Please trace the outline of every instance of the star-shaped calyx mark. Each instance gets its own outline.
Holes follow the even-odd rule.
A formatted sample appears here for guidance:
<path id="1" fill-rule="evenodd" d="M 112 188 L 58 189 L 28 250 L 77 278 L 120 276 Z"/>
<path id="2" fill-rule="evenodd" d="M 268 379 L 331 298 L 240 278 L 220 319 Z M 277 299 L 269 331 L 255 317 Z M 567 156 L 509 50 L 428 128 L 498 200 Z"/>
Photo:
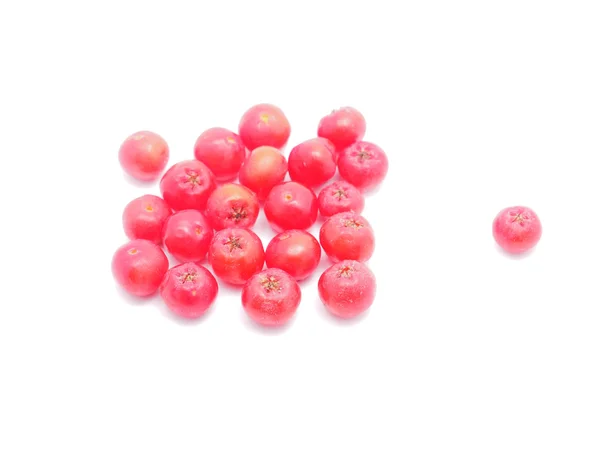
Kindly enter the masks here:
<path id="1" fill-rule="evenodd" d="M 230 219 L 237 223 L 238 222 L 243 219 L 247 217 L 247 212 L 244 207 L 232 207 L 229 215 L 229 219 Z"/>
<path id="2" fill-rule="evenodd" d="M 241 247 L 241 243 L 239 238 L 237 237 L 231 236 L 225 241 L 225 245 L 229 247 L 229 252 L 231 253 L 232 252 L 236 249 L 240 249 Z"/>
<path id="3" fill-rule="evenodd" d="M 349 227 L 358 229 L 363 227 L 363 225 L 361 222 L 354 218 L 350 218 L 352 219 L 344 219 L 342 222 L 343 226 L 345 227 Z"/>
<path id="4" fill-rule="evenodd" d="M 335 191 L 331 194 L 338 200 L 340 200 L 343 198 L 347 198 L 347 194 L 345 190 L 341 189 L 339 189 Z"/>
<path id="5" fill-rule="evenodd" d="M 524 222 L 529 220 L 530 218 L 528 214 L 527 213 L 511 211 L 509 214 L 512 218 L 511 222 L 513 223 L 517 222 L 520 226 L 525 226 Z"/>
<path id="6" fill-rule="evenodd" d="M 268 292 L 277 291 L 281 290 L 280 284 L 278 278 L 275 278 L 277 277 L 270 275 L 272 276 L 266 276 L 261 278 L 260 283 L 267 293 Z"/>
<path id="7" fill-rule="evenodd" d="M 366 148 L 362 147 L 360 147 L 356 155 L 359 161 L 363 161 L 367 159 L 370 159 L 372 155 L 371 154 Z"/>
<path id="8" fill-rule="evenodd" d="M 354 268 L 352 266 L 348 265 L 343 265 L 338 271 L 338 277 L 342 277 L 347 278 L 351 277 L 351 275 L 354 270 Z"/>
<path id="9" fill-rule="evenodd" d="M 197 278 L 197 274 L 195 273 L 190 272 L 186 272 L 182 274 L 179 277 L 182 283 L 191 282 L 192 282 Z"/>

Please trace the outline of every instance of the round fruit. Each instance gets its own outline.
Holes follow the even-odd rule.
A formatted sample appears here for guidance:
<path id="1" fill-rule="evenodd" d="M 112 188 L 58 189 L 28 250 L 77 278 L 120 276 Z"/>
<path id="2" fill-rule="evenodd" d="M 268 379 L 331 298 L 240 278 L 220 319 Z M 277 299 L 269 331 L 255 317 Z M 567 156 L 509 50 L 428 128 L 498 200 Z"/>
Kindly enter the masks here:
<path id="1" fill-rule="evenodd" d="M 264 263 L 264 251 L 262 243 L 259 237 L 253 232 L 247 229 L 239 228 L 228 228 L 220 231 L 216 232 L 209 248 L 208 259 L 216 276 L 228 283 L 236 285 L 243 285 L 249 278 L 263 269 Z"/>
<path id="2" fill-rule="evenodd" d="M 338 166 L 341 177 L 358 188 L 364 191 L 375 187 L 383 181 L 388 171 L 388 160 L 384 151 L 376 145 L 369 142 L 359 141 L 342 151 L 338 160 Z"/>
<path id="3" fill-rule="evenodd" d="M 336 169 L 336 158 L 335 149 L 329 141 L 323 138 L 314 138 L 303 142 L 294 147 L 290 153 L 288 160 L 289 171 L 291 179 L 309 187 L 315 187 L 320 185 L 331 179 L 335 175 Z"/>
<path id="4" fill-rule="evenodd" d="M 175 266 L 168 271 L 160 288 L 160 293 L 165 303 L 172 312 L 181 317 L 192 319 L 202 316 L 214 302 L 218 293 L 218 285 L 214 276 L 205 268 L 192 262 L 189 262 Z"/>
<path id="5" fill-rule="evenodd" d="M 264 201 L 271 189 L 276 185 L 283 182 L 288 169 L 288 165 L 285 157 L 280 151 L 273 147 L 265 146 L 260 146 L 250 153 L 240 171 L 239 176 L 240 183 L 255 192 L 260 201 Z"/>
<path id="6" fill-rule="evenodd" d="M 129 202 L 124 209 L 122 216 L 122 220 L 125 233 L 130 239 L 143 239 L 151 241 L 157 244 L 162 244 L 162 232 L 164 224 L 167 219 L 171 214 L 171 210 L 165 201 L 161 198 L 157 196 L 148 194 L 137 198 Z"/>
<path id="7" fill-rule="evenodd" d="M 149 131 L 140 131 L 129 136 L 122 144 L 119 150 L 119 161 L 124 171 L 134 178 L 143 181 L 151 181 L 157 179 L 166 166 L 169 158 L 169 148 L 165 140 L 157 134 Z"/>
<path id="8" fill-rule="evenodd" d="M 219 127 L 214 127 L 205 131 L 197 138 L 194 149 L 195 157 L 206 165 L 213 173 L 217 181 L 227 181 L 235 179 L 245 158 L 245 147 L 240 137 L 232 131 Z"/>
<path id="9" fill-rule="evenodd" d="M 246 147 L 251 151 L 260 146 L 271 146 L 280 149 L 285 146 L 289 138 L 291 131 L 290 123 L 280 108 L 274 105 L 262 103 L 254 106 L 245 112 L 240 121 L 239 126 L 239 134 Z"/>
<path id="10" fill-rule="evenodd" d="M 266 217 L 272 228 L 278 232 L 294 229 L 306 229 L 313 225 L 316 221 L 318 213 L 318 203 L 315 194 L 308 188 L 296 182 L 285 182 L 274 187 L 270 192 L 265 202 L 264 209 Z"/>
<path id="11" fill-rule="evenodd" d="M 311 275 L 317 267 L 320 261 L 321 255 L 321 247 L 318 241 L 309 233 L 303 230 L 289 230 L 281 233 L 274 237 L 268 245 L 265 254 L 266 265 L 270 268 L 278 268 L 286 272 L 299 281 L 304 279 Z"/>
<path id="12" fill-rule="evenodd" d="M 353 318 L 367 310 L 373 303 L 376 293 L 376 279 L 371 270 L 363 263 L 351 260 L 345 260 L 335 264 L 324 271 L 319 280 L 318 285 L 319 295 L 324 305 L 333 315 L 345 319 Z"/>
<path id="13" fill-rule="evenodd" d="M 244 286 L 242 293 L 242 305 L 249 317 L 257 323 L 264 326 L 281 326 L 288 322 L 296 312 L 301 300 L 301 291 L 297 282 L 287 273 L 279 269 L 271 268 L 254 275 Z"/>
<path id="14" fill-rule="evenodd" d="M 363 211 L 365 203 L 364 197 L 358 189 L 346 181 L 337 181 L 328 185 L 321 190 L 318 197 L 319 210 L 322 216 L 327 217 L 343 212 L 352 211 L 359 214 Z"/>
<path id="15" fill-rule="evenodd" d="M 527 207 L 521 206 L 514 206 L 501 210 L 495 218 L 493 224 L 493 235 L 499 246 L 507 252 L 513 254 L 518 254 L 526 252 L 536 246 L 540 239 L 542 234 L 542 227 L 539 218 L 533 210 Z"/>
<path id="16" fill-rule="evenodd" d="M 343 212 L 335 215 L 326 220 L 320 230 L 320 242 L 324 251 L 333 262 L 344 260 L 356 260 L 362 262 L 369 260 L 374 252 L 375 240 L 373 229 L 367 220 L 359 214 L 352 212 Z"/>
<path id="17" fill-rule="evenodd" d="M 118 284 L 128 293 L 135 296 L 144 297 L 154 294 L 158 289 L 169 266 L 168 259 L 160 247 L 150 241 L 139 239 L 135 239 L 119 247 L 113 255 L 111 267 L 113 275 Z"/>
<path id="18" fill-rule="evenodd" d="M 215 230 L 220 230 L 226 228 L 251 228 L 256 222 L 260 208 L 258 199 L 252 191 L 245 187 L 239 184 L 229 183 L 218 187 L 213 191 L 208 200 L 206 208 L 206 216 L 209 221 Z"/>
<path id="19" fill-rule="evenodd" d="M 205 164 L 197 160 L 188 160 L 174 164 L 163 176 L 160 183 L 160 188 L 163 198 L 172 209 L 177 211 L 179 210 L 194 209 L 203 211 L 209 196 L 216 187 L 215 177 Z"/>
<path id="20" fill-rule="evenodd" d="M 164 228 L 163 237 L 164 245 L 174 258 L 181 262 L 192 262 L 204 260 L 214 233 L 210 225 L 202 213 L 196 210 L 184 210 L 175 213 L 167 219 Z"/>
<path id="21" fill-rule="evenodd" d="M 325 138 L 332 142 L 337 151 L 341 151 L 354 143 L 363 139 L 366 131 L 366 122 L 364 116 L 357 110 L 351 107 L 342 107 L 332 112 L 321 119 L 318 128 L 318 136 Z"/>

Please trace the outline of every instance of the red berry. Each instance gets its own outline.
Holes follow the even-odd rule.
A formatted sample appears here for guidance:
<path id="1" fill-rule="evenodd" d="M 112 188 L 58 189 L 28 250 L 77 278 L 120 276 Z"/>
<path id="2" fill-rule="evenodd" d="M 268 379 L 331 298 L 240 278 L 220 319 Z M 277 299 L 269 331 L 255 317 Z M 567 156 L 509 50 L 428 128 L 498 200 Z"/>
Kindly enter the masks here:
<path id="1" fill-rule="evenodd" d="M 235 179 L 245 158 L 245 147 L 240 137 L 233 132 L 224 128 L 214 127 L 205 131 L 197 138 L 194 149 L 195 157 L 206 165 L 213 173 L 217 181 L 227 181 Z"/>
<path id="2" fill-rule="evenodd" d="M 314 272 L 320 262 L 321 254 L 321 247 L 318 241 L 309 233 L 303 230 L 290 230 L 281 233 L 274 237 L 268 245 L 265 254 L 266 265 L 270 268 L 278 268 L 286 272 L 299 281 L 304 279 Z"/>
<path id="3" fill-rule="evenodd" d="M 279 269 L 271 268 L 254 275 L 243 287 L 242 296 L 242 306 L 250 318 L 259 324 L 265 326 L 281 326 L 288 322 L 296 312 L 301 300 L 301 291 L 297 282 L 287 273 Z"/>
<path id="4" fill-rule="evenodd" d="M 319 210 L 322 216 L 327 217 L 343 212 L 352 211 L 359 214 L 363 211 L 365 203 L 364 197 L 358 189 L 349 183 L 344 181 L 337 181 L 328 185 L 321 190 L 318 197 Z"/>
<path id="5" fill-rule="evenodd" d="M 514 254 L 518 254 L 523 253 L 533 248 L 540 240 L 542 233 L 542 227 L 539 218 L 533 210 L 527 207 L 521 206 L 515 206 L 504 209 L 498 213 L 493 222 L 493 235 L 499 246 L 509 253 Z"/>
<path id="6" fill-rule="evenodd" d="M 216 276 L 228 283 L 236 285 L 243 285 L 249 278 L 263 269 L 264 263 L 264 251 L 262 243 L 259 237 L 253 232 L 247 229 L 239 228 L 229 228 L 216 232 L 210 246 L 208 257 L 210 263 Z"/>
<path id="7" fill-rule="evenodd" d="M 239 184 L 229 183 L 218 187 L 213 191 L 208 200 L 206 208 L 206 215 L 215 230 L 220 230 L 226 228 L 251 228 L 256 222 L 260 208 L 258 200 L 255 194 L 247 188 Z"/>
<path id="8" fill-rule="evenodd" d="M 111 267 L 113 275 L 117 282 L 125 291 L 134 296 L 145 297 L 154 294 L 158 289 L 169 266 L 168 259 L 160 247 L 150 241 L 139 239 L 135 239 L 119 247 L 113 255 Z"/>
<path id="9" fill-rule="evenodd" d="M 260 146 L 250 153 L 240 171 L 239 178 L 240 183 L 255 192 L 260 201 L 264 201 L 271 189 L 276 185 L 283 182 L 288 169 L 288 165 L 285 157 L 280 151 L 273 147 L 265 146 Z"/>
<path id="10" fill-rule="evenodd" d="M 192 262 L 189 262 L 175 266 L 168 271 L 160 288 L 160 293 L 165 303 L 172 312 L 181 317 L 192 319 L 202 316 L 214 302 L 218 293 L 218 285 L 214 276 L 205 268 Z"/>
<path id="11" fill-rule="evenodd" d="M 331 179 L 335 175 L 336 169 L 336 158 L 335 149 L 329 141 L 323 138 L 313 138 L 299 144 L 292 149 L 288 158 L 289 173 L 291 179 L 309 187 L 315 187 L 320 185 Z"/>
<path id="12" fill-rule="evenodd" d="M 270 192 L 265 202 L 264 209 L 267 220 L 275 231 L 280 232 L 285 230 L 298 229 L 306 229 L 313 225 L 316 221 L 318 213 L 318 203 L 315 194 L 308 188 L 296 182 L 285 182 L 274 187 Z"/>
<path id="13" fill-rule="evenodd" d="M 375 240 L 373 229 L 367 220 L 359 214 L 352 212 L 343 212 L 335 215 L 326 220 L 320 230 L 320 242 L 324 251 L 333 262 L 344 260 L 356 260 L 362 262 L 369 260 L 374 252 Z"/>
<path id="14" fill-rule="evenodd" d="M 285 146 L 289 138 L 291 131 L 290 123 L 281 109 L 276 106 L 269 104 L 259 104 L 252 107 L 244 113 L 239 124 L 239 134 L 246 147 L 251 151 L 260 146 L 271 146 L 280 149 Z"/>
<path id="15" fill-rule="evenodd" d="M 210 225 L 202 213 L 196 210 L 183 210 L 176 213 L 169 217 L 165 223 L 163 236 L 164 244 L 168 251 L 172 254 L 174 258 L 181 262 L 192 262 L 204 260 L 214 233 Z"/>
<path id="16" fill-rule="evenodd" d="M 358 141 L 363 139 L 366 129 L 366 121 L 362 114 L 357 110 L 351 107 L 344 107 L 335 110 L 328 115 L 322 118 L 319 124 L 318 131 L 318 136 L 325 138 L 332 142 L 338 152 Z"/>
<path id="17" fill-rule="evenodd" d="M 381 183 L 387 174 L 388 168 L 388 160 L 384 151 L 376 145 L 369 142 L 360 141 L 343 150 L 338 159 L 338 166 L 341 177 L 358 188 L 364 191 L 375 187 Z"/>
<path id="18" fill-rule="evenodd" d="M 205 164 L 197 160 L 188 160 L 174 164 L 163 176 L 160 183 L 160 189 L 163 197 L 172 209 L 177 211 L 189 209 L 204 210 L 209 196 L 216 187 L 215 177 Z"/>
<path id="19" fill-rule="evenodd" d="M 146 181 L 151 181 L 157 179 L 166 166 L 169 158 L 169 148 L 165 140 L 157 134 L 149 131 L 140 131 L 129 136 L 122 144 L 119 151 L 119 160 L 123 170 L 131 176 L 139 180 Z"/>
<path id="20" fill-rule="evenodd" d="M 346 319 L 353 318 L 367 310 L 373 303 L 376 292 L 376 279 L 371 270 L 363 263 L 351 260 L 344 260 L 333 265 L 324 271 L 319 280 L 318 287 L 320 297 L 327 310 L 336 316 Z"/>
<path id="21" fill-rule="evenodd" d="M 137 198 L 129 202 L 124 209 L 122 216 L 122 220 L 125 233 L 130 239 L 143 239 L 151 241 L 157 244 L 162 244 L 162 232 L 164 224 L 167 219 L 171 214 L 171 210 L 165 201 L 161 198 L 157 196 L 148 194 Z"/>

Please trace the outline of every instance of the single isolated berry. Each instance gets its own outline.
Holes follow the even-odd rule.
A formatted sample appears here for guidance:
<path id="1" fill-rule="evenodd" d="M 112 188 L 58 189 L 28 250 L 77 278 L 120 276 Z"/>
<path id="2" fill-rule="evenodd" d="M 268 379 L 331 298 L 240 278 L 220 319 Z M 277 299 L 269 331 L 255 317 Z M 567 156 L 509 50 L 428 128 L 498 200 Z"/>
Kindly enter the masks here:
<path id="1" fill-rule="evenodd" d="M 270 192 L 265 202 L 264 209 L 267 220 L 273 229 L 277 232 L 294 229 L 307 229 L 315 223 L 318 215 L 318 201 L 313 191 L 301 184 L 292 181 L 282 183 L 274 187 Z"/>
<path id="2" fill-rule="evenodd" d="M 165 168 L 168 162 L 169 156 L 169 148 L 166 141 L 162 137 L 155 133 L 150 131 L 139 131 L 129 136 L 122 144 L 119 150 L 119 161 L 124 171 L 131 176 L 142 181 L 152 181 L 157 179 Z"/>
<path id="3" fill-rule="evenodd" d="M 375 240 L 373 229 L 368 221 L 362 216 L 353 212 L 347 212 L 334 215 L 325 221 L 320 230 L 319 239 L 324 251 L 333 262 L 344 260 L 356 260 L 361 262 L 365 262 L 369 260 L 374 252 Z"/>
<path id="4" fill-rule="evenodd" d="M 253 232 L 247 229 L 239 228 L 227 228 L 220 231 L 216 232 L 210 246 L 208 254 L 208 259 L 216 276 L 227 283 L 235 285 L 242 285 L 251 277 L 263 269 L 265 258 L 263 244 L 259 237 Z"/>
<path id="5" fill-rule="evenodd" d="M 351 184 L 345 181 L 336 181 L 324 187 L 320 192 L 318 198 L 319 211 L 323 217 L 329 217 L 342 212 L 354 212 L 359 214 L 363 211 L 365 204 L 365 200 L 363 194 L 355 187 Z"/>
<path id="6" fill-rule="evenodd" d="M 286 272 L 299 281 L 305 279 L 314 272 L 320 262 L 321 256 L 321 247 L 316 238 L 306 231 L 302 230 L 289 230 L 281 233 L 275 236 L 268 245 L 265 252 L 265 258 L 267 267 L 272 268 L 278 268 Z"/>
<path id="7" fill-rule="evenodd" d="M 376 279 L 371 270 L 363 263 L 352 260 L 344 260 L 333 265 L 324 271 L 319 280 L 318 285 L 319 296 L 328 311 L 338 317 L 345 319 L 351 319 L 366 311 L 373 303 L 376 293 Z"/>
<path id="8" fill-rule="evenodd" d="M 493 221 L 493 234 L 494 238 L 500 247 L 505 251 L 511 254 L 520 254 L 531 250 L 540 240 L 542 233 L 542 227 L 539 218 L 533 210 L 524 206 L 513 206 L 500 211 Z"/>
<path id="9" fill-rule="evenodd" d="M 260 201 L 264 201 L 272 188 L 283 181 L 288 170 L 288 164 L 286 158 L 278 149 L 268 146 L 261 146 L 252 151 L 244 162 L 239 174 L 239 180 L 241 184 L 247 187 L 255 193 Z"/>
<path id="10" fill-rule="evenodd" d="M 275 105 L 263 103 L 254 106 L 245 112 L 240 121 L 239 126 L 239 134 L 246 147 L 251 151 L 261 146 L 271 146 L 280 149 L 284 147 L 288 140 L 291 132 L 291 127 L 289 122 L 282 110 Z"/>
<path id="11" fill-rule="evenodd" d="M 255 223 L 257 219 L 260 207 L 257 196 L 250 190 L 244 186 L 232 183 L 228 183 L 220 186 L 215 189 L 210 196 L 207 202 L 206 211 L 206 216 L 215 230 L 220 230 L 226 228 L 251 228 Z"/>
<path id="12" fill-rule="evenodd" d="M 175 164 L 169 168 L 162 178 L 160 184 L 160 188 L 163 198 L 172 209 L 176 211 L 190 209 L 194 209 L 204 211 L 208 197 L 216 187 L 214 176 L 208 167 L 203 163 L 197 160 L 187 160 Z"/>
<path id="13" fill-rule="evenodd" d="M 113 275 L 118 284 L 127 292 L 132 295 L 140 297 L 146 297 L 156 293 L 168 269 L 169 265 L 168 259 L 161 248 L 148 240 L 137 239 L 129 242 L 119 247 L 113 255 L 111 267 Z"/>
<path id="14" fill-rule="evenodd" d="M 321 119 L 318 128 L 318 136 L 327 139 L 333 143 L 337 151 L 341 151 L 354 143 L 363 139 L 366 131 L 366 122 L 364 117 L 357 109 L 350 107 L 342 107 L 332 112 Z"/>
<path id="15" fill-rule="evenodd" d="M 389 164 L 385 152 L 378 146 L 372 143 L 363 141 L 359 141 L 342 151 L 338 159 L 338 165 L 340 176 L 345 180 L 361 190 L 364 191 L 374 188 L 380 184 L 386 176 Z"/>
<path id="16" fill-rule="evenodd" d="M 288 158 L 289 173 L 292 180 L 300 183 L 308 187 L 314 187 L 319 186 L 331 179 L 335 175 L 336 169 L 336 157 L 335 148 L 331 142 L 324 138 L 319 137 L 307 140 L 299 144 L 292 149 Z"/>
<path id="17" fill-rule="evenodd" d="M 192 262 L 188 262 L 172 267 L 167 273 L 160 287 L 160 295 L 169 309 L 175 314 L 183 318 L 194 319 L 202 316 L 206 312 L 216 299 L 218 292 L 218 285 L 214 276 L 205 268 Z"/>
<path id="18" fill-rule="evenodd" d="M 194 150 L 195 158 L 204 163 L 213 173 L 217 181 L 229 181 L 235 179 L 245 158 L 245 147 L 239 135 L 229 130 L 219 127 L 214 127 L 203 132 L 197 139 L 195 143 Z"/>
<path id="19" fill-rule="evenodd" d="M 151 241 L 156 244 L 161 244 L 163 227 L 165 222 L 172 212 L 170 208 L 164 200 L 157 196 L 148 194 L 137 198 L 129 202 L 125 207 L 122 216 L 123 225 L 126 236 L 131 239 L 143 239 Z"/>
<path id="20" fill-rule="evenodd" d="M 254 275 L 244 286 L 242 292 L 242 306 L 250 318 L 257 323 L 264 326 L 280 326 L 286 324 L 294 315 L 301 301 L 301 290 L 295 279 L 281 269 L 271 268 Z"/>
<path id="21" fill-rule="evenodd" d="M 196 210 L 184 210 L 175 213 L 167 219 L 164 227 L 163 236 L 164 245 L 170 254 L 177 260 L 181 262 L 193 262 L 202 261 L 205 257 L 214 234 L 213 229 L 202 213 Z"/>

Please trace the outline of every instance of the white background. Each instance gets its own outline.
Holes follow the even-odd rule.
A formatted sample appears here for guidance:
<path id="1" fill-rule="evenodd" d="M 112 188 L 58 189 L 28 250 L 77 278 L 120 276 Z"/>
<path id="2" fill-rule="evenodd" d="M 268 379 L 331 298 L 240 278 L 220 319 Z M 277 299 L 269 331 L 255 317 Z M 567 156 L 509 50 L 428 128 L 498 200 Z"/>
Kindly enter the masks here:
<path id="1" fill-rule="evenodd" d="M 600 449 L 600 233 L 598 154 L 600 147 L 600 9 L 597 1 L 366 1 L 121 2 L 4 1 L 0 7 L 0 121 L 3 261 L 0 301 L 0 449 L 397 449 Z M 284 109 L 293 127 L 290 146 L 314 136 L 319 118 L 343 104 L 359 108 L 367 118 L 367 138 L 385 148 L 390 158 L 390 174 L 377 193 L 368 197 L 364 214 L 376 230 L 377 248 L 370 265 L 378 279 L 378 294 L 371 311 L 360 320 L 344 324 L 326 315 L 315 291 L 318 274 L 303 284 L 303 301 L 292 324 L 280 332 L 265 332 L 249 323 L 242 310 L 238 291 L 224 288 L 207 318 L 191 324 L 174 319 L 158 299 L 137 303 L 120 294 L 109 271 L 113 251 L 126 241 L 120 223 L 123 206 L 135 196 L 158 192 L 157 185 L 137 186 L 124 177 L 117 160 L 118 146 L 128 134 L 146 128 L 165 136 L 172 150 L 171 162 L 192 157 L 194 139 L 208 126 L 235 128 L 243 111 L 257 102 L 273 102 Z M 498 210 L 516 203 L 532 207 L 541 218 L 545 232 L 536 250 L 525 258 L 509 258 L 496 249 L 490 225 Z M 266 244 L 271 236 L 262 214 L 257 227 Z"/>

